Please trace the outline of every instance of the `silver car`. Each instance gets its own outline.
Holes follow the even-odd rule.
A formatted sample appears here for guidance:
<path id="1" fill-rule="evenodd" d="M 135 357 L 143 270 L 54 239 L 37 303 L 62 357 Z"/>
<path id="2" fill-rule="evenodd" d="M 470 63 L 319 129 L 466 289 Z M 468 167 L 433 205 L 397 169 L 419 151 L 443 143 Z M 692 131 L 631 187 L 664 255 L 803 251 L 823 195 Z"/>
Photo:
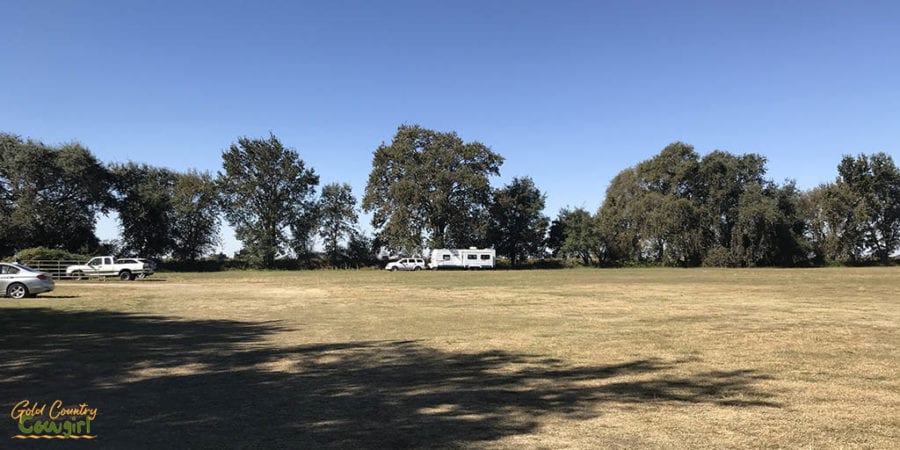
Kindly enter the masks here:
<path id="1" fill-rule="evenodd" d="M 27 266 L 15 263 L 0 263 L 0 293 L 12 298 L 17 299 L 28 297 L 33 297 L 40 293 L 53 291 L 55 286 L 52 277 L 47 273 L 38 271 Z"/>

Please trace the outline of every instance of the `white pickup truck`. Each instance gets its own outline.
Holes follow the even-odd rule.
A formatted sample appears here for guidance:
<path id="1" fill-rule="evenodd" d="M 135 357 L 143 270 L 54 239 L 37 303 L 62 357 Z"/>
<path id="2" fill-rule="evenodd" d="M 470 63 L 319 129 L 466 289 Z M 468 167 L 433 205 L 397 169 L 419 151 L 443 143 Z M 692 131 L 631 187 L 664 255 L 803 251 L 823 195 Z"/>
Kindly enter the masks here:
<path id="1" fill-rule="evenodd" d="M 148 263 L 138 262 L 119 262 L 112 256 L 93 257 L 86 265 L 74 265 L 66 268 L 66 275 L 71 278 L 82 279 L 86 277 L 106 277 L 115 276 L 123 280 L 133 280 L 140 275 L 150 273 L 152 269 Z"/>

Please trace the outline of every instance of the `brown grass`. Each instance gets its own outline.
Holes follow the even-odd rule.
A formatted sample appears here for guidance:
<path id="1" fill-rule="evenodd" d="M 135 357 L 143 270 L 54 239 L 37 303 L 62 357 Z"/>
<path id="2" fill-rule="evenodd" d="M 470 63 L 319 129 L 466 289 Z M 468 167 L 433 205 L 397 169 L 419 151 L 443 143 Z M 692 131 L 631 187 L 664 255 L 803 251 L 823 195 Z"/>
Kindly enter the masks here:
<path id="1" fill-rule="evenodd" d="M 59 282 L 56 292 L 25 301 L 0 300 L 0 405 L 8 409 L 19 400 L 85 402 L 101 409 L 94 430 L 102 447 L 192 448 L 427 447 L 547 448 L 721 447 L 900 448 L 900 268 L 848 268 L 805 270 L 595 270 L 387 273 L 378 271 L 236 272 L 209 274 L 159 274 L 143 282 Z M 0 420 L 0 442 L 18 431 L 10 418 Z"/>

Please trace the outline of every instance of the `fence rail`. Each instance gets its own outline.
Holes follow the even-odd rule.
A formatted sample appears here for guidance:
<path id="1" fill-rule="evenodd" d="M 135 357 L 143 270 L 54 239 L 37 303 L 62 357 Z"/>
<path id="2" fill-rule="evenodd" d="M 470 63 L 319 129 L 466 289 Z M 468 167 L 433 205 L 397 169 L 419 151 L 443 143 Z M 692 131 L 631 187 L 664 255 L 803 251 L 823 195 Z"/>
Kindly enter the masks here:
<path id="1" fill-rule="evenodd" d="M 40 271 L 49 273 L 53 278 L 58 280 L 65 279 L 70 279 L 70 277 L 66 276 L 66 269 L 68 266 L 85 263 L 85 261 L 77 260 L 24 260 L 19 262 Z"/>

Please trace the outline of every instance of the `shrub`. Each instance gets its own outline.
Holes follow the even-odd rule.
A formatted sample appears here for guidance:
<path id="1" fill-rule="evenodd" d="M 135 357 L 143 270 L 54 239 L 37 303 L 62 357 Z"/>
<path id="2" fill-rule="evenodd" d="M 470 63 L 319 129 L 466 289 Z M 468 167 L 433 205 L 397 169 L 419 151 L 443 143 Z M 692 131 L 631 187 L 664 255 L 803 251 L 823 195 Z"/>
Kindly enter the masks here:
<path id="1" fill-rule="evenodd" d="M 59 249 L 50 249 L 42 246 L 21 250 L 15 255 L 15 259 L 19 261 L 50 260 L 68 260 L 87 261 L 91 256 L 72 253 Z"/>
<path id="2" fill-rule="evenodd" d="M 703 260 L 703 267 L 735 267 L 736 265 L 734 259 L 730 250 L 722 246 L 715 246 L 708 250 Z"/>
<path id="3" fill-rule="evenodd" d="M 497 258 L 495 267 L 499 270 L 518 270 L 541 269 L 558 269 L 580 267 L 582 266 L 580 260 L 572 259 L 553 258 L 533 259 L 529 259 L 514 266 L 510 264 L 508 258 Z"/>

